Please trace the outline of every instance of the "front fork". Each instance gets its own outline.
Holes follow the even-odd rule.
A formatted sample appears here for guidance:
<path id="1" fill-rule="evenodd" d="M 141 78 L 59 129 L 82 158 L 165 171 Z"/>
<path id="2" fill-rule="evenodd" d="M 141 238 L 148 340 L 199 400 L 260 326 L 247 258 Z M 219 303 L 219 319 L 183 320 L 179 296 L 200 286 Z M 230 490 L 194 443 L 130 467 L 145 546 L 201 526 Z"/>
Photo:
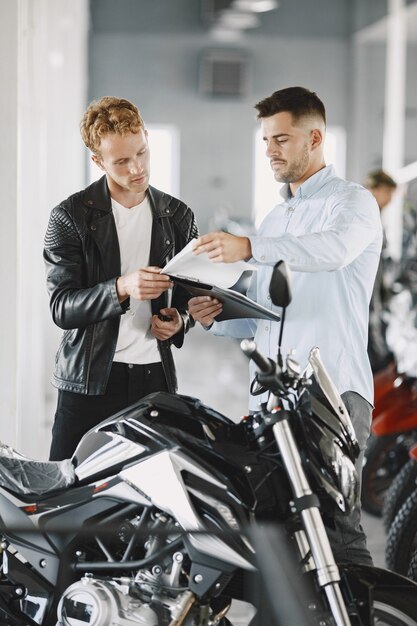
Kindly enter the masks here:
<path id="1" fill-rule="evenodd" d="M 318 507 L 318 502 L 310 487 L 303 468 L 298 448 L 284 411 L 279 413 L 280 419 L 273 426 L 273 432 L 283 460 L 292 488 L 294 496 L 294 505 L 299 511 L 309 546 L 316 567 L 318 583 L 325 591 L 336 626 L 352 626 L 339 585 L 341 579 Z"/>

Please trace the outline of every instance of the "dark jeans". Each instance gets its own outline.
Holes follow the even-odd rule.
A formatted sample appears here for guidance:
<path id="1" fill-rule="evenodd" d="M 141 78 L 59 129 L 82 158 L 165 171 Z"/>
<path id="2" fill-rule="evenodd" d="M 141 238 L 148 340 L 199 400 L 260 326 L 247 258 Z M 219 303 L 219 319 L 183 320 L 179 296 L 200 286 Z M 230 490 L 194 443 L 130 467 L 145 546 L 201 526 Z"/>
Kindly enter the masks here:
<path id="1" fill-rule="evenodd" d="M 367 547 L 366 536 L 361 524 L 361 507 L 360 501 L 350 515 L 344 515 L 341 511 L 337 512 L 334 518 L 335 529 L 326 528 L 336 561 L 360 563 L 367 565 L 373 565 L 372 558 Z M 372 416 L 372 406 L 361 396 L 354 392 L 349 391 L 342 394 L 342 398 L 351 418 L 360 449 L 360 454 L 355 463 L 356 470 L 361 484 L 361 480 L 365 448 L 369 435 Z"/>
<path id="2" fill-rule="evenodd" d="M 58 461 L 71 457 L 83 435 L 92 428 L 108 417 L 127 407 L 150 393 L 158 391 L 167 391 L 167 386 L 161 363 L 155 363 L 143 365 L 134 365 L 114 362 L 112 367 L 105 395 L 91 396 L 59 390 L 57 408 L 52 433 L 52 440 L 50 452 L 50 460 Z"/>

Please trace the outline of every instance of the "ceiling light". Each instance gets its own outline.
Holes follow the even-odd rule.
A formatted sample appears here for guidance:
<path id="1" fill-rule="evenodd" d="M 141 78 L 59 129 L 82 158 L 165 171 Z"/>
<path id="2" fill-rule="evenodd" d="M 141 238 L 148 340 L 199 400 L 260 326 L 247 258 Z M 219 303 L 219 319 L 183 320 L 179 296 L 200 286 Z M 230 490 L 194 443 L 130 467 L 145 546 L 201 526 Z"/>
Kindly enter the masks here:
<path id="1" fill-rule="evenodd" d="M 232 7 L 240 11 L 245 11 L 257 13 L 265 12 L 276 9 L 278 8 L 279 4 L 277 0 L 234 0 Z"/>

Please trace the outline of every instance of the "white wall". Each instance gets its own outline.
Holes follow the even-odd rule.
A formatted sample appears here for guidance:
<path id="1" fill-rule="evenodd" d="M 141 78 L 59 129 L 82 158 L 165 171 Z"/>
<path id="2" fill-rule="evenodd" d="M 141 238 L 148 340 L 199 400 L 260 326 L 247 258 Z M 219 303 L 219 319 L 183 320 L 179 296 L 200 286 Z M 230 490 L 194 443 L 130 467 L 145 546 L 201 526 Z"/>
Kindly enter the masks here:
<path id="1" fill-rule="evenodd" d="M 14 441 L 16 436 L 16 405 L 17 401 L 16 370 L 17 323 L 16 318 L 17 283 L 17 251 L 16 247 L 17 233 L 17 98 L 17 36 L 18 6 L 15 0 L 0 0 L 0 81 L 1 86 L 0 111 L 0 185 L 2 192 L 2 208 L 0 212 L 0 283 L 1 287 L 0 310 L 0 441 Z"/>
<path id="2" fill-rule="evenodd" d="M 46 458 L 48 451 L 55 393 L 46 381 L 50 378 L 57 335 L 49 315 L 42 256 L 43 239 L 50 210 L 60 199 L 84 186 L 84 153 L 77 129 L 86 100 L 87 64 L 88 5 L 85 0 L 1 0 L 0 50 L 7 67 L 1 90 L 9 96 L 0 98 L 0 118 L 2 122 L 1 160 L 0 181 L 4 196 L 1 214 L 1 274 L 3 289 L 0 316 L 1 339 L 0 366 L 0 407 L 1 439 L 14 446 L 29 456 Z"/>

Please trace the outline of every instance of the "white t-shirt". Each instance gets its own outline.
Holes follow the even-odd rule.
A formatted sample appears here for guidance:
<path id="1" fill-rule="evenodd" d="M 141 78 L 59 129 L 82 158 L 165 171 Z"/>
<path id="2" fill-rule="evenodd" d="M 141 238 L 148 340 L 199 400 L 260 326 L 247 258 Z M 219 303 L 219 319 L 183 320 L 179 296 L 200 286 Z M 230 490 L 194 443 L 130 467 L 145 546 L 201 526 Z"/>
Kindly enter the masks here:
<path id="1" fill-rule="evenodd" d="M 111 202 L 119 241 L 121 261 L 121 271 L 123 275 L 148 266 L 149 261 L 152 226 L 152 213 L 148 197 L 145 197 L 142 203 L 131 208 L 127 208 L 120 204 L 112 198 Z M 152 313 L 150 300 L 137 300 L 130 298 L 130 308 L 121 318 L 117 345 L 113 361 L 136 364 L 146 364 L 162 361 L 157 345 L 157 341 L 150 332 L 150 326 Z"/>

